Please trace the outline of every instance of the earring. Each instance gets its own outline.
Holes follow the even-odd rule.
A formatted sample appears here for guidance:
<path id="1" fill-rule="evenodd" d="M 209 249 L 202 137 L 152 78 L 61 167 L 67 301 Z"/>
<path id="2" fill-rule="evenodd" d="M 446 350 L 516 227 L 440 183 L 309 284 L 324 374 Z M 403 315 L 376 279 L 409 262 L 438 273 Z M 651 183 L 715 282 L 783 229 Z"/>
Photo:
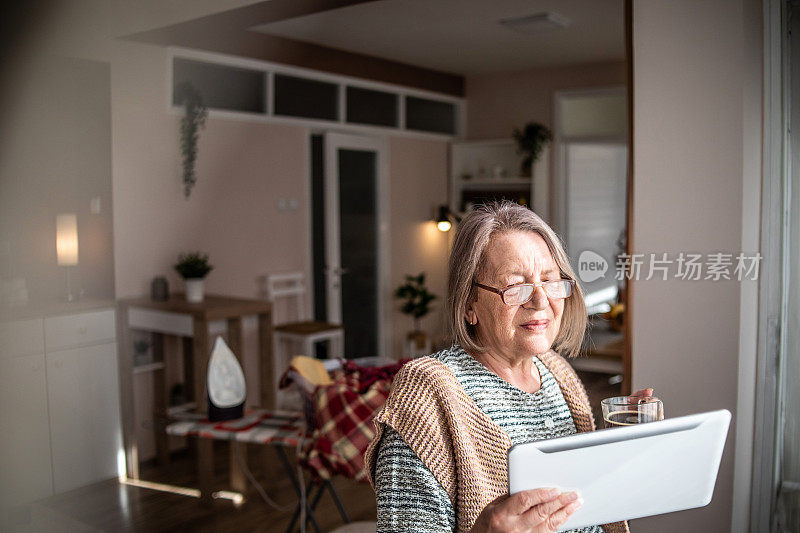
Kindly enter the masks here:
<path id="1" fill-rule="evenodd" d="M 473 315 L 473 318 L 469 322 L 471 326 L 475 326 L 477 322 L 476 318 Z"/>

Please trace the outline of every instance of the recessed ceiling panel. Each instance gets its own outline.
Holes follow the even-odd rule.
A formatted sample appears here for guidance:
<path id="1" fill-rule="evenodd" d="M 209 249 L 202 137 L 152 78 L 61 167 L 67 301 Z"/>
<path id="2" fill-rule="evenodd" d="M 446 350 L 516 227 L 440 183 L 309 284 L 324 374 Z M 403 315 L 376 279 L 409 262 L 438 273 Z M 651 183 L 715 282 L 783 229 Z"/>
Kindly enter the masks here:
<path id="1" fill-rule="evenodd" d="M 366 3 L 256 26 L 251 30 L 451 73 L 464 75 L 529 69 L 539 67 L 624 60 L 624 41 L 623 0 L 494 0 L 386 0 Z M 571 22 L 567 27 L 537 34 L 524 34 L 504 26 L 500 21 L 525 17 L 545 12 L 553 12 Z"/>

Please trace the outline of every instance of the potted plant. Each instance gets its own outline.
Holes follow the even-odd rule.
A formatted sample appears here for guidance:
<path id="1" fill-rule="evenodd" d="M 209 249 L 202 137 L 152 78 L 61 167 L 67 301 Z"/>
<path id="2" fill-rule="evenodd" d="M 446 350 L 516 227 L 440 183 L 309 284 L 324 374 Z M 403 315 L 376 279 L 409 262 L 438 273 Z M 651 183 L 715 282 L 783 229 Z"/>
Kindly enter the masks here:
<path id="1" fill-rule="evenodd" d="M 204 278 L 213 268 L 208 261 L 208 255 L 197 252 L 181 253 L 174 268 L 185 281 L 186 287 L 186 297 L 187 301 L 194 303 L 202 302 L 204 297 Z"/>
<path id="2" fill-rule="evenodd" d="M 544 146 L 552 139 L 552 133 L 547 127 L 539 123 L 531 122 L 526 124 L 522 130 L 514 128 L 513 136 L 517 144 L 517 150 L 519 154 L 524 156 L 521 165 L 521 176 L 530 178 L 533 165 L 538 159 Z"/>
<path id="3" fill-rule="evenodd" d="M 204 104 L 200 93 L 191 83 L 183 82 L 176 89 L 178 102 L 184 105 L 184 115 L 181 120 L 180 135 L 180 144 L 182 159 L 184 192 L 187 199 L 196 181 L 195 166 L 197 155 L 197 148 L 200 129 L 204 128 L 207 115 L 207 109 Z"/>
<path id="4" fill-rule="evenodd" d="M 420 328 L 420 319 L 429 313 L 432 301 L 437 297 L 429 292 L 425 286 L 425 275 L 424 272 L 415 276 L 411 275 L 405 275 L 405 282 L 396 289 L 395 294 L 395 298 L 404 300 L 400 311 L 412 317 L 414 328 L 408 335 L 409 339 L 413 341 L 419 350 L 425 346 L 426 339 L 426 335 Z"/>

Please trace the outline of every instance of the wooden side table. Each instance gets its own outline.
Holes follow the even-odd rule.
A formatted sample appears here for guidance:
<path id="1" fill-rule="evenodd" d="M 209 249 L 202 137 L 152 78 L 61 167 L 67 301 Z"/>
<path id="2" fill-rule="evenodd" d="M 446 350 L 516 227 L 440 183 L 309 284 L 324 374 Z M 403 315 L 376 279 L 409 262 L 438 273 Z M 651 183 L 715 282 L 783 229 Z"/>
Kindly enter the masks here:
<path id="1" fill-rule="evenodd" d="M 268 301 L 209 295 L 201 303 L 188 303 L 183 294 L 173 294 L 168 301 L 153 301 L 148 297 L 121 299 L 117 301 L 119 371 L 123 435 L 128 477 L 138 479 L 138 457 L 135 433 L 133 386 L 134 360 L 130 333 L 132 329 L 153 332 L 153 348 L 156 359 L 163 366 L 154 372 L 154 414 L 163 421 L 167 419 L 166 361 L 163 355 L 164 335 L 175 335 L 183 338 L 185 382 L 188 399 L 194 401 L 196 412 L 206 413 L 206 376 L 210 355 L 209 322 L 221 320 L 227 321 L 227 342 L 241 363 L 243 342 L 242 335 L 242 316 L 257 315 L 259 336 L 260 407 L 268 409 L 274 408 L 275 398 L 272 357 L 272 306 Z M 167 435 L 157 420 L 154 428 L 158 457 L 164 464 L 168 461 L 169 453 Z"/>

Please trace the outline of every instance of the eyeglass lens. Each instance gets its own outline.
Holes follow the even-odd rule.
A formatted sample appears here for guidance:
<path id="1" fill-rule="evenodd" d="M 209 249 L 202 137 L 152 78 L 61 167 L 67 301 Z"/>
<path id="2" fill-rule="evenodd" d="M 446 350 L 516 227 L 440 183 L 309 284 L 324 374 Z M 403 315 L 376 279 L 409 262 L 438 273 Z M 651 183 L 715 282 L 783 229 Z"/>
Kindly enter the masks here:
<path id="1" fill-rule="evenodd" d="M 510 287 L 503 291 L 503 301 L 508 305 L 520 305 L 529 301 L 532 297 L 535 290 L 536 286 L 531 284 L 523 284 Z M 549 298 L 556 299 L 563 299 L 568 297 L 571 293 L 571 284 L 567 281 L 554 281 L 541 284 L 543 288 Z"/>

